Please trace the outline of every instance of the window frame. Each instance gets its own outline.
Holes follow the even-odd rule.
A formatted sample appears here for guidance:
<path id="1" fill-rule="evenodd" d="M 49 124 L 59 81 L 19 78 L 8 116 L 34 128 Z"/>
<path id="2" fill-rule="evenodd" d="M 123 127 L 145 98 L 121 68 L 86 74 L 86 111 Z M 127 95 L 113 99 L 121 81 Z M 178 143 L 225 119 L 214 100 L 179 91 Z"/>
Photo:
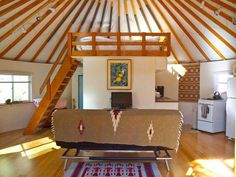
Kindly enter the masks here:
<path id="1" fill-rule="evenodd" d="M 4 72 L 0 72 L 0 75 L 10 75 L 12 81 L 0 81 L 0 83 L 10 83 L 11 85 L 11 89 L 12 87 L 11 92 L 11 102 L 17 101 L 19 100 L 14 100 L 14 84 L 17 83 L 27 83 L 28 85 L 28 99 L 26 100 L 19 101 L 23 103 L 30 102 L 32 102 L 32 74 L 30 73 L 14 73 Z M 14 76 L 26 76 L 28 77 L 28 81 L 14 81 Z M 0 105 L 4 105 L 7 103 L 0 103 Z"/>

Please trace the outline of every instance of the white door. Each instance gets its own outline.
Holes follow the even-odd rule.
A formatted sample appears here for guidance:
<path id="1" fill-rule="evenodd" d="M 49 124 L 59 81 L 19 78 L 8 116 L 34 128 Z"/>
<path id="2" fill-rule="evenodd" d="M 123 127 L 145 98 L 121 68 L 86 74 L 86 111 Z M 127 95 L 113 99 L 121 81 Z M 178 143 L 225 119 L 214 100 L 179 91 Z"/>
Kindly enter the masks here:
<path id="1" fill-rule="evenodd" d="M 227 99 L 226 106 L 226 136 L 228 136 L 230 138 L 235 138 L 235 123 L 236 111 L 235 107 L 236 109 L 236 99 Z"/>

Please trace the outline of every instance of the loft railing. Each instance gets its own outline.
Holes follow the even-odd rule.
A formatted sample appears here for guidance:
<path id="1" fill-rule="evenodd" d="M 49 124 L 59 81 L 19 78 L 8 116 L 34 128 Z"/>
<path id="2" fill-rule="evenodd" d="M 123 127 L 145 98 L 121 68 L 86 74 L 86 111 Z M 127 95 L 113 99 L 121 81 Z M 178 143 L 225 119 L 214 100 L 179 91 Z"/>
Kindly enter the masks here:
<path id="1" fill-rule="evenodd" d="M 98 32 L 100 33 L 94 32 L 88 33 L 68 33 L 68 55 L 72 57 L 83 56 L 169 56 L 171 51 L 170 38 L 170 33 L 114 33 Z"/>
<path id="2" fill-rule="evenodd" d="M 101 33 L 92 32 L 90 33 L 68 33 L 68 49 L 67 49 L 69 57 L 86 56 L 169 56 L 171 51 L 170 38 L 170 33 L 107 33 L 99 32 Z M 65 46 L 54 63 L 40 88 L 40 92 L 41 94 L 47 85 L 47 91 L 50 97 L 51 89 L 51 78 L 62 57 L 66 51 L 66 46 Z"/>

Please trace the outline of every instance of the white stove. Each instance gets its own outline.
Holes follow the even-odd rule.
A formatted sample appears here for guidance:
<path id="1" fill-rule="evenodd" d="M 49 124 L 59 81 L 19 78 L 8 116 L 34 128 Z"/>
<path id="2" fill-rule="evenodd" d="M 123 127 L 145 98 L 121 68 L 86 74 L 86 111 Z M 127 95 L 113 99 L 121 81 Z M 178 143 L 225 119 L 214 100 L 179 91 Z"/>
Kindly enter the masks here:
<path id="1" fill-rule="evenodd" d="M 225 131 L 225 122 L 226 122 L 225 118 L 226 112 L 226 104 L 225 100 L 221 100 L 205 99 L 199 99 L 198 104 L 198 130 L 200 130 L 212 133 L 221 132 Z"/>

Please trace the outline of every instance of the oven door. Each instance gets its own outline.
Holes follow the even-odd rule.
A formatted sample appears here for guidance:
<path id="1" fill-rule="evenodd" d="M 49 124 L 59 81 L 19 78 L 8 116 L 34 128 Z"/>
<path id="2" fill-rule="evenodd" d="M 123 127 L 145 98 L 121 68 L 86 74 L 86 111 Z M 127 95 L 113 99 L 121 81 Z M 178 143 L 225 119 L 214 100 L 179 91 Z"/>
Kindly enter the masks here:
<path id="1" fill-rule="evenodd" d="M 207 104 L 201 104 L 201 102 L 198 106 L 198 120 L 203 121 L 209 122 L 213 122 L 213 105 Z"/>

